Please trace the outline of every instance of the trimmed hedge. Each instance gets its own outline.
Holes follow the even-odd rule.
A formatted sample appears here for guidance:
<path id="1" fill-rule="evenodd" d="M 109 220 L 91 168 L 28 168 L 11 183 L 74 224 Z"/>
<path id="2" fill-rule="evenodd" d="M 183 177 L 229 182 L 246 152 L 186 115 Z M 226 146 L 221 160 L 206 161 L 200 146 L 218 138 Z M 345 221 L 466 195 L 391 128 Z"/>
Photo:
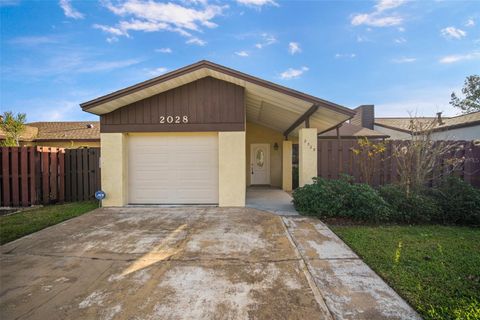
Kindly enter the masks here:
<path id="1" fill-rule="evenodd" d="M 446 177 L 438 187 L 408 194 L 399 185 L 390 185 L 382 186 L 377 190 L 366 184 L 353 183 L 351 177 L 345 176 L 337 180 L 329 180 L 319 177 L 314 179 L 313 184 L 298 188 L 293 193 L 293 202 L 296 208 L 301 214 L 316 216 L 320 218 L 330 218 L 339 217 L 368 222 L 427 223 L 431 222 L 447 224 L 480 225 L 480 191 L 457 177 Z"/>
<path id="2" fill-rule="evenodd" d="M 379 188 L 379 193 L 385 201 L 389 204 L 392 211 L 391 220 L 392 221 L 404 223 L 425 223 L 435 221 L 437 221 L 439 216 L 441 216 L 441 209 L 434 199 L 422 193 L 412 193 L 407 197 L 405 190 L 401 187 L 397 185 L 387 185 Z"/>
<path id="3" fill-rule="evenodd" d="M 441 215 L 439 218 L 440 222 L 455 224 L 480 225 L 480 190 L 463 181 L 457 177 L 449 177 L 444 179 L 439 186 L 431 191 L 431 196 L 437 202 L 441 209 Z"/>
<path id="4" fill-rule="evenodd" d="M 345 176 L 337 180 L 329 180 L 318 177 L 313 179 L 315 183 L 298 188 L 293 193 L 293 202 L 297 210 L 303 214 L 317 216 L 322 218 L 337 217 L 345 217 L 355 220 L 381 222 L 382 221 L 388 221 L 391 213 L 388 205 L 380 196 L 376 190 L 365 184 L 354 184 L 349 177 Z"/>

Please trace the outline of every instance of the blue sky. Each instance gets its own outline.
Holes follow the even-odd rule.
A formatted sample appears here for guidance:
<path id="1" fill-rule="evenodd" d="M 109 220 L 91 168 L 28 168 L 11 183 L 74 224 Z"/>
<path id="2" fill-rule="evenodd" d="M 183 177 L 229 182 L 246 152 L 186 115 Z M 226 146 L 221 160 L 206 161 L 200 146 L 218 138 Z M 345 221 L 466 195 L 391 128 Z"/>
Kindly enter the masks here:
<path id="1" fill-rule="evenodd" d="M 459 91 L 466 76 L 480 73 L 480 1 L 416 1 L 394 0 L 364 1 L 191 0 L 164 2 L 156 0 L 44 1 L 0 0 L 1 40 L 1 82 L 0 111 L 26 112 L 29 121 L 48 121 L 96 119 L 93 115 L 82 112 L 78 104 L 197 61 L 205 59 L 353 108 L 361 104 L 376 104 L 376 116 L 408 116 L 409 111 L 421 115 L 433 115 L 437 110 L 451 116 L 458 113 L 448 104 L 452 90 Z"/>

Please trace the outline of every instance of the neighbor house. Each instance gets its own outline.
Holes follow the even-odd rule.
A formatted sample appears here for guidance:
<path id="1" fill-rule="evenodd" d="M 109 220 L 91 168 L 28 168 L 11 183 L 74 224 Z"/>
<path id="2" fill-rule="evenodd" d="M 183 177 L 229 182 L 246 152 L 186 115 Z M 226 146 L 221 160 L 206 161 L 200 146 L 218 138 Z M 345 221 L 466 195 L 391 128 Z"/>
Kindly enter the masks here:
<path id="1" fill-rule="evenodd" d="M 437 113 L 436 117 L 375 117 L 374 105 L 366 105 L 355 108 L 356 114 L 350 121 L 350 123 L 365 128 L 373 130 L 378 133 L 388 135 L 390 139 L 399 140 L 410 139 L 412 133 L 417 134 L 421 131 L 417 128 L 430 128 L 432 140 L 467 140 L 467 141 L 480 139 L 480 112 L 476 112 L 452 117 L 443 117 L 441 112 Z"/>
<path id="2" fill-rule="evenodd" d="M 25 129 L 20 138 L 20 146 L 42 146 L 68 148 L 95 147 L 100 147 L 100 133 L 99 122 L 93 121 L 83 122 L 72 121 L 68 122 L 62 121 L 64 122 L 34 122 L 26 124 Z M 4 140 L 6 135 L 0 130 L 0 140 Z"/>
<path id="3" fill-rule="evenodd" d="M 103 206 L 124 206 L 130 204 L 217 204 L 221 206 L 245 206 L 246 186 L 265 185 L 282 188 L 287 191 L 292 190 L 292 144 L 299 143 L 299 185 L 310 183 L 317 174 L 317 135 L 335 128 L 355 115 L 355 111 L 325 100 L 207 61 L 201 61 L 141 83 L 117 91 L 81 104 L 82 110 L 100 116 L 102 187 L 106 194 Z"/>
<path id="4" fill-rule="evenodd" d="M 328 131 L 319 133 L 318 138 L 324 140 L 340 139 L 341 140 L 357 140 L 361 138 L 367 138 L 371 140 L 383 140 L 390 137 L 388 134 L 377 131 L 373 129 L 374 113 L 374 105 L 362 105 L 354 109 L 355 115 L 347 121 Z"/>
<path id="5" fill-rule="evenodd" d="M 424 126 L 431 127 L 431 136 L 433 140 L 467 140 L 467 141 L 480 139 L 480 112 L 476 112 L 452 117 L 445 117 L 439 112 L 436 117 L 419 117 L 414 120 L 424 124 Z M 374 127 L 376 131 L 383 132 L 390 135 L 392 139 L 410 139 L 412 130 L 412 118 L 405 117 L 407 118 L 375 118 L 375 123 Z M 419 130 L 413 130 L 417 134 Z"/>

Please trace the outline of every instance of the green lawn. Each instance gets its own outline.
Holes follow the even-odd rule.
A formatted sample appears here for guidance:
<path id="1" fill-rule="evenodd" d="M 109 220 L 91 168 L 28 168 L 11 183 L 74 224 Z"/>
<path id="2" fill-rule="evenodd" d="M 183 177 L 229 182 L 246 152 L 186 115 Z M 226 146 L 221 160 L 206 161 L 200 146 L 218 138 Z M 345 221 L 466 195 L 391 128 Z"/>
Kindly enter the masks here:
<path id="1" fill-rule="evenodd" d="M 480 228 L 434 226 L 331 226 L 332 230 L 338 235 L 355 251 L 362 257 L 364 261 L 382 277 L 426 319 L 480 319 Z"/>
<path id="2" fill-rule="evenodd" d="M 12 241 L 21 237 L 74 217 L 81 215 L 98 207 L 97 203 L 93 201 L 88 201 L 86 202 L 80 202 L 57 205 L 51 205 L 7 216 L 0 216 L 0 244 L 3 244 Z"/>

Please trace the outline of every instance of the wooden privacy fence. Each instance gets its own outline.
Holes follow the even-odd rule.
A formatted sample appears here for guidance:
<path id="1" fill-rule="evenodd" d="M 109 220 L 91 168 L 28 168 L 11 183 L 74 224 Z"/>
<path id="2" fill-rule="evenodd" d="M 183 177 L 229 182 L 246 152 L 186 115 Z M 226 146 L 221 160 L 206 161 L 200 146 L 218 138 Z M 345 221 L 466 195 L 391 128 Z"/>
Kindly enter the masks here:
<path id="1" fill-rule="evenodd" d="M 327 140 L 319 139 L 317 148 L 318 152 L 317 158 L 318 176 L 325 178 L 332 179 L 339 178 L 341 174 L 347 174 L 353 177 L 356 182 L 366 182 L 361 172 L 359 157 L 364 155 L 356 155 L 352 149 L 359 149 L 359 145 L 357 141 L 353 140 Z M 454 174 L 460 177 L 469 183 L 480 188 L 480 146 L 475 146 L 473 142 L 465 141 L 457 141 L 459 146 L 453 154 L 444 157 L 436 169 L 437 176 L 441 176 L 443 172 L 447 172 L 448 163 L 445 161 L 447 157 L 464 158 L 463 165 Z M 386 150 L 367 161 L 373 161 L 374 172 L 371 184 L 375 186 L 398 182 L 399 177 L 397 171 L 397 161 L 394 156 L 394 152 L 395 148 L 405 143 L 405 141 L 400 141 L 393 140 L 385 142 Z"/>
<path id="2" fill-rule="evenodd" d="M 94 192 L 100 189 L 100 171 L 99 164 L 100 148 L 69 149 L 50 147 L 2 147 L 0 161 L 0 206 L 10 207 L 27 206 L 38 204 L 47 204 L 59 202 L 89 200 L 94 198 Z"/>
<path id="3" fill-rule="evenodd" d="M 96 191 L 100 190 L 100 169 L 99 165 L 100 157 L 100 148 L 83 148 L 81 149 L 65 149 L 65 201 L 69 202 L 93 199 Z"/>

